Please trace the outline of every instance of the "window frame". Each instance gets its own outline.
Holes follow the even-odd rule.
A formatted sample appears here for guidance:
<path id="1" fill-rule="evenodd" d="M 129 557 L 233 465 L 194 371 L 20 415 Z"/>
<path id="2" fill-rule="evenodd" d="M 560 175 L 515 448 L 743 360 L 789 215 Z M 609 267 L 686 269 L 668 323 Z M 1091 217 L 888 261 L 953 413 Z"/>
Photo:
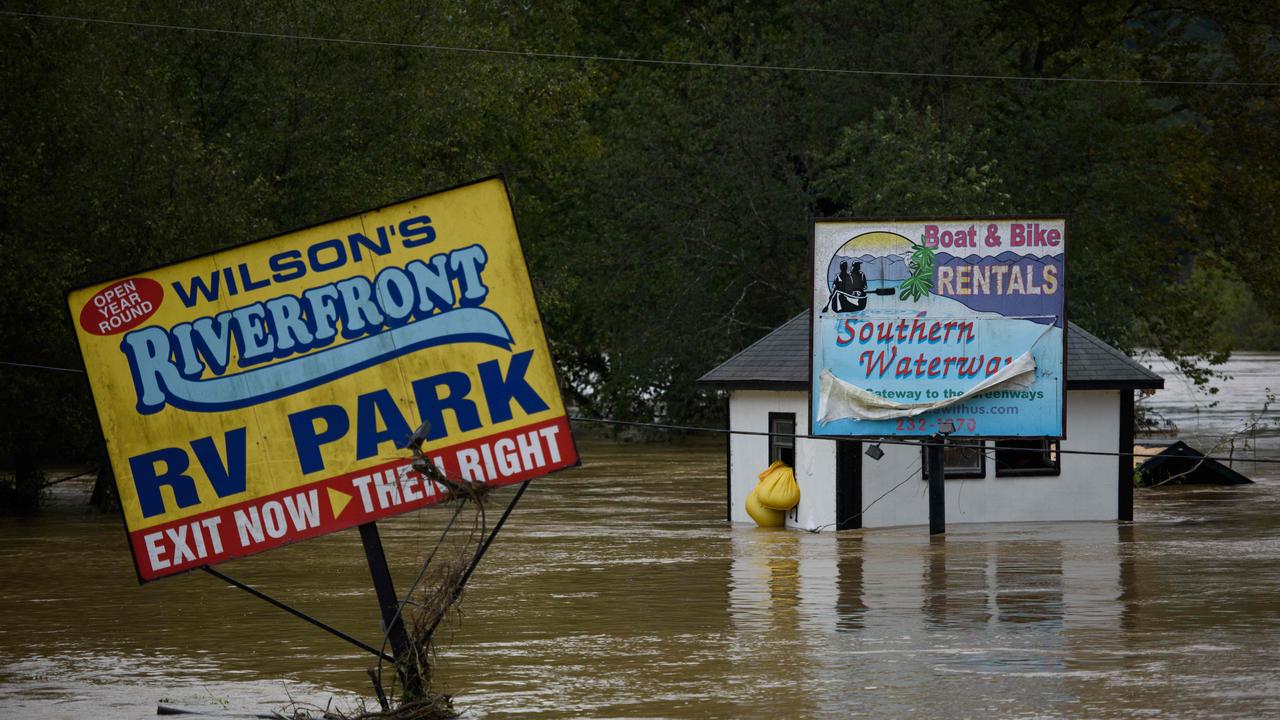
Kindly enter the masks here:
<path id="1" fill-rule="evenodd" d="M 1061 476 L 1061 464 L 1060 441 L 1049 438 L 1009 438 L 996 441 L 996 448 L 994 458 L 996 469 L 996 477 L 1056 477 Z M 1016 450 L 1000 450 L 999 447 L 1008 447 L 1012 443 L 1029 443 L 1038 442 L 1043 444 L 1042 452 L 1047 456 L 1052 458 L 1052 464 L 1037 467 L 1019 468 L 1012 468 L 1002 467 L 1001 458 L 1002 453 L 1021 452 L 1035 452 L 1032 448 Z"/>
<path id="2" fill-rule="evenodd" d="M 986 440 L 970 438 L 945 438 L 943 444 L 952 444 L 956 447 L 972 447 L 978 450 L 978 469 L 969 468 L 955 469 L 944 467 L 944 480 L 985 479 L 987 474 Z M 927 481 L 929 478 L 928 447 L 921 447 L 921 479 Z"/>
<path id="3" fill-rule="evenodd" d="M 768 463 L 771 464 L 777 460 L 785 460 L 783 453 L 790 450 L 791 462 L 787 466 L 795 468 L 797 451 L 795 434 L 797 430 L 797 413 L 769 412 L 767 421 L 768 425 Z M 775 422 L 790 422 L 791 426 L 790 434 L 775 431 Z"/>

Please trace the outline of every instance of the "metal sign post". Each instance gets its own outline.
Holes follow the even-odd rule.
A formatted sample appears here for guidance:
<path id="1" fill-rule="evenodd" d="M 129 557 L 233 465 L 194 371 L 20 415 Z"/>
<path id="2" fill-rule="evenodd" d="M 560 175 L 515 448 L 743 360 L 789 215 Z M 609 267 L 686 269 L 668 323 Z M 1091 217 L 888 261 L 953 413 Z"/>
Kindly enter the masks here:
<path id="1" fill-rule="evenodd" d="M 945 466 L 945 448 L 943 444 L 944 437 L 938 434 L 926 450 L 928 478 L 929 531 L 930 536 L 945 533 L 945 488 L 944 484 Z"/>
<path id="2" fill-rule="evenodd" d="M 415 689 L 416 673 L 406 672 L 404 666 L 410 650 L 409 643 L 402 616 L 399 610 L 400 603 L 396 595 L 376 522 L 369 522 L 359 526 L 360 537 L 369 567 L 382 618 L 382 629 L 385 636 L 389 639 L 400 679 L 405 688 L 412 693 Z"/>
<path id="3" fill-rule="evenodd" d="M 929 483 L 929 519 L 930 535 L 945 533 L 945 449 L 946 437 L 957 430 L 955 424 L 952 420 L 940 420 L 937 424 L 938 430 L 926 447 L 926 460 Z"/>

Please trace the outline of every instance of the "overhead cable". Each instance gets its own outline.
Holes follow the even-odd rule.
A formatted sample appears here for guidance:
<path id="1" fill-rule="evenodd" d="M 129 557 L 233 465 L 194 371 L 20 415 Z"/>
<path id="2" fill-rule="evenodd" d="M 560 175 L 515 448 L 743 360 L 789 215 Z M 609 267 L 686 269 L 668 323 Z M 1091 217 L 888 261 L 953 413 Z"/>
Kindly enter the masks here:
<path id="1" fill-rule="evenodd" d="M 750 436 L 785 436 L 811 440 L 834 441 L 845 441 L 840 437 L 794 433 L 780 433 L 664 423 L 632 421 L 576 416 L 569 416 L 570 421 L 640 427 L 689 432 L 701 432 Z M 1058 448 L 1056 452 L 1063 454 L 1122 457 L 1156 457 L 1160 453 L 1148 453 L 1080 450 Z M 900 445 L 924 447 L 948 445 L 945 440 L 938 441 L 928 437 L 917 439 L 875 438 L 874 442 L 878 444 Z M 82 369 L 6 361 L 0 361 L 0 365 L 24 368 L 75 373 L 85 373 Z M 1280 458 L 1263 457 L 1259 458 L 1237 458 L 1213 456 L 1203 456 L 1203 460 L 1213 460 L 1221 462 L 1245 462 L 1267 464 L 1280 464 Z M 1003 446 L 995 444 L 985 450 L 1001 450 L 1026 451 L 1021 447 Z"/>
<path id="2" fill-rule="evenodd" d="M 636 65 L 723 69 L 853 76 L 980 81 L 1133 85 L 1210 86 L 1270 88 L 1280 87 L 1280 82 L 1196 79 L 1061 77 L 1024 75 L 841 68 L 815 66 L 748 63 L 731 63 L 677 59 L 664 59 L 505 49 L 429 43 L 417 43 L 225 28 L 207 27 L 82 16 L 62 15 L 2 10 L 0 16 L 194 33 L 360 46 L 433 51 L 465 54 L 515 57 L 548 60 L 616 63 Z"/>
<path id="3" fill-rule="evenodd" d="M 848 441 L 849 439 L 826 435 L 815 435 L 799 433 L 773 433 L 766 431 L 737 430 L 702 426 L 690 426 L 648 422 L 628 421 L 570 416 L 573 421 L 644 427 L 672 430 L 754 436 L 781 436 L 812 440 L 833 441 Z M 923 437 L 919 439 L 899 439 L 883 437 L 877 437 L 869 441 L 877 444 L 900 445 L 926 447 L 947 447 L 946 440 L 935 440 L 930 437 Z M 1056 452 L 1063 454 L 1121 457 L 1157 457 L 1159 453 L 1076 450 L 1058 448 Z M 1280 458 L 1235 458 L 1204 456 L 1203 459 L 1230 462 L 1271 463 L 1280 464 Z M 985 449 L 996 450 L 1026 451 L 1025 447 L 1002 446 L 997 444 Z M 967 439 L 962 436 L 955 439 Z"/>

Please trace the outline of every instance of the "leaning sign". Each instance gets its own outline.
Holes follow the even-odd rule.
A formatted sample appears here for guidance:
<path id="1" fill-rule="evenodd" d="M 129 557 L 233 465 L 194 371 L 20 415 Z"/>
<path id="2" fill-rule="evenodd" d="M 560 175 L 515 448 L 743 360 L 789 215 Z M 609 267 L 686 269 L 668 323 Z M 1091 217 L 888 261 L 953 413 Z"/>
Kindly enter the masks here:
<path id="1" fill-rule="evenodd" d="M 810 421 L 813 434 L 852 437 L 924 436 L 937 434 L 950 420 L 956 436 L 1061 438 L 1064 434 L 1065 274 L 1066 227 L 1063 217 L 821 220 L 813 224 L 813 246 Z"/>
<path id="2" fill-rule="evenodd" d="M 442 499 L 446 488 L 412 470 L 403 448 L 421 422 L 429 429 L 422 449 L 445 475 L 498 487 L 579 463 L 503 181 L 490 179 L 74 291 L 68 299 L 117 481 L 138 576 L 143 582 L 430 505 Z"/>

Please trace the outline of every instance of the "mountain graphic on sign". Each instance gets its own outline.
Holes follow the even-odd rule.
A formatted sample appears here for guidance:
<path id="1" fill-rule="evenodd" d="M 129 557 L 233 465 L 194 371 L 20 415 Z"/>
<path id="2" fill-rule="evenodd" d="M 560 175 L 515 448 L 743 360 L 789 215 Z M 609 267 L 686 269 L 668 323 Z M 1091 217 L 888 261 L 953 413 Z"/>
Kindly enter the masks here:
<path id="1" fill-rule="evenodd" d="M 1022 254 L 1012 251 L 1006 250 L 994 256 L 980 256 L 976 254 L 970 254 L 966 256 L 954 255 L 945 251 L 939 251 L 935 256 L 935 265 L 952 264 L 990 265 L 1001 264 L 1036 262 L 1043 264 L 1061 264 L 1062 258 L 1061 253 L 1053 255 L 1042 255 Z"/>

